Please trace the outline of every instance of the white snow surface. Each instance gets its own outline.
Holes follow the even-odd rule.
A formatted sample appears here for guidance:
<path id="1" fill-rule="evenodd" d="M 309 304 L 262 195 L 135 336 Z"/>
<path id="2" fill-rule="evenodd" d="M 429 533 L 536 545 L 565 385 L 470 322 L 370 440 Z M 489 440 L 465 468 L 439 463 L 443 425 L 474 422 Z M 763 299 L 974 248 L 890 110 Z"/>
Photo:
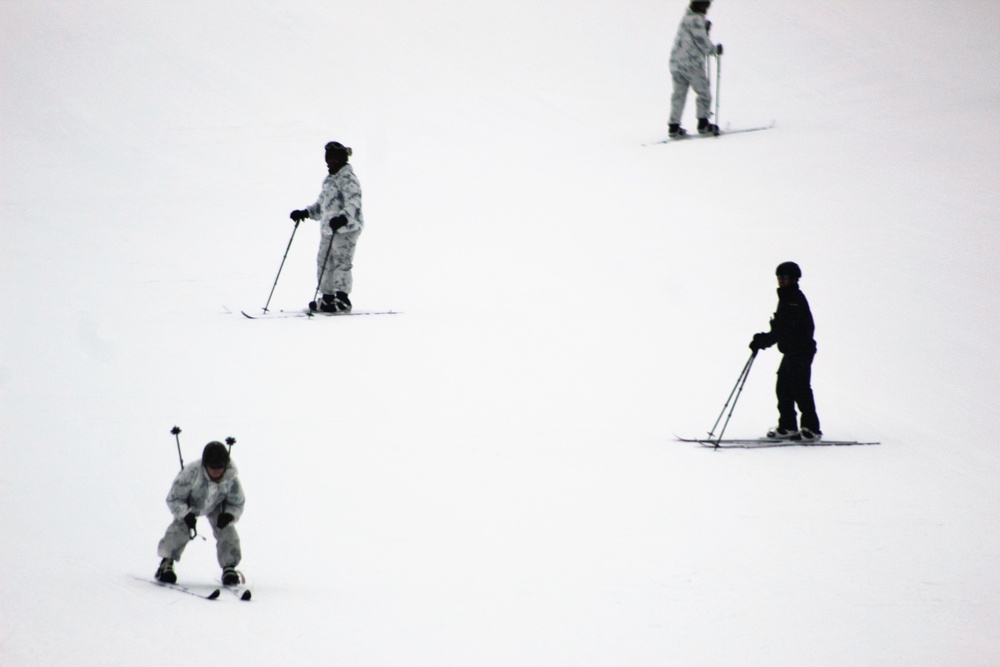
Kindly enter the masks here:
<path id="1" fill-rule="evenodd" d="M 737 128 L 777 122 L 766 132 L 647 147 L 666 132 L 669 48 L 686 2 L 606 0 L 242 1 L 6 0 L 0 3 L 0 212 L 3 230 L 0 491 L 0 665 L 176 665 L 180 664 L 408 666 L 901 665 L 982 667 L 1000 665 L 1000 410 L 1000 269 L 994 254 L 1000 245 L 1000 2 L 931 0 L 716 2 L 712 38 L 724 44 L 719 123 Z M 773 266 L 797 260 L 818 326 L 814 387 L 826 436 L 880 440 L 881 446 L 715 451 L 673 440 L 708 432 L 776 303 Z M 163 499 L 178 466 L 174 424 L 187 462 L 210 440 L 232 436 L 248 501 L 239 527 L 255 600 L 205 602 L 135 580 L 155 571 L 157 542 L 170 519 Z M 404 311 L 399 316 L 249 321 L 238 313 L 263 307 L 293 228 L 287 213 L 313 202 L 325 173 L 322 146 L 329 139 L 352 145 L 368 222 L 355 261 L 355 307 Z M 754 364 L 726 434 L 755 437 L 776 422 L 772 380 L 781 355 L 769 349 Z M 304 222 L 293 241 L 271 307 L 301 308 L 314 294 L 317 226 Z M 182 582 L 208 582 L 219 576 L 211 538 L 193 542 L 177 568 Z"/>

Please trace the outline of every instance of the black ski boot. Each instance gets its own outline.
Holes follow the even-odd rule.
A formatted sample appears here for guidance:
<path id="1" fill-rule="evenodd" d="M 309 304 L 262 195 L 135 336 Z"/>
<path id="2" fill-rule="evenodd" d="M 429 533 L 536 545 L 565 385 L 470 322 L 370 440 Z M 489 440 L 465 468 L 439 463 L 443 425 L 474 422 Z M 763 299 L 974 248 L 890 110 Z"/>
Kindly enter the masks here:
<path id="1" fill-rule="evenodd" d="M 719 130 L 718 126 L 709 122 L 707 118 L 700 118 L 698 121 L 698 130 L 699 134 L 706 134 L 719 135 Z"/>
<path id="2" fill-rule="evenodd" d="M 680 138 L 686 136 L 687 134 L 686 130 L 681 127 L 679 123 L 671 123 L 669 126 L 668 135 L 672 138 Z"/>
<path id="3" fill-rule="evenodd" d="M 335 293 L 334 302 L 334 306 L 337 312 L 342 312 L 346 313 L 350 312 L 352 308 L 352 304 L 347 293 L 339 291 Z"/>
<path id="4" fill-rule="evenodd" d="M 335 304 L 337 296 L 328 294 L 323 294 L 319 300 L 309 302 L 309 310 L 316 313 L 317 311 L 330 313 L 337 312 Z"/>
<path id="5" fill-rule="evenodd" d="M 230 586 L 234 586 L 240 584 L 240 576 L 235 567 L 230 566 L 223 568 L 222 581 L 223 585 Z"/>
<path id="6" fill-rule="evenodd" d="M 173 561 L 167 558 L 163 558 L 156 572 L 155 577 L 156 580 L 167 584 L 175 584 L 177 580 L 176 574 L 173 569 Z"/>

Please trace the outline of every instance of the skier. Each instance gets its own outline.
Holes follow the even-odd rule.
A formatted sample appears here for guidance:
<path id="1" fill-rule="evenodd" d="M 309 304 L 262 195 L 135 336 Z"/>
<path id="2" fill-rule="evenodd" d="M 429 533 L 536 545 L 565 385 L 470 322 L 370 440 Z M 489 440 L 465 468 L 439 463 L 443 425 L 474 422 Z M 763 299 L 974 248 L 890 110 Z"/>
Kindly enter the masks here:
<path id="1" fill-rule="evenodd" d="M 697 95 L 696 106 L 698 121 L 698 133 L 703 134 L 718 134 L 718 126 L 709 122 L 711 99 L 710 83 L 706 71 L 706 58 L 713 53 L 723 54 L 722 44 L 714 45 L 709 38 L 710 23 L 705 18 L 711 1 L 692 1 L 679 26 L 670 57 L 670 70 L 673 82 L 669 128 L 669 137 L 681 137 L 688 134 L 680 125 L 689 87 L 694 89 Z"/>
<path id="2" fill-rule="evenodd" d="M 177 579 L 173 566 L 174 561 L 179 561 L 186 546 L 194 538 L 197 516 L 207 516 L 217 542 L 217 560 L 223 571 L 223 585 L 237 585 L 240 580 L 236 567 L 242 559 L 240 540 L 234 524 L 238 521 L 243 511 L 245 498 L 238 476 L 238 470 L 231 460 L 227 449 L 221 442 L 213 441 L 206 445 L 201 459 L 184 466 L 174 480 L 166 501 L 174 518 L 157 548 L 162 559 L 154 577 L 163 583 L 175 583 Z"/>
<path id="3" fill-rule="evenodd" d="M 777 372 L 776 394 L 778 400 L 779 424 L 767 433 L 767 438 L 778 440 L 799 439 L 812 442 L 820 440 L 822 436 L 811 387 L 811 366 L 817 350 L 814 334 L 814 322 L 807 299 L 800 289 L 798 283 L 802 275 L 800 267 L 795 262 L 785 262 L 776 267 L 778 305 L 770 324 L 770 332 L 755 334 L 749 348 L 755 352 L 776 344 L 783 357 Z M 796 405 L 801 413 L 801 430 L 797 428 Z"/>
<path id="4" fill-rule="evenodd" d="M 353 150 L 336 141 L 331 141 L 325 145 L 325 158 L 329 173 L 324 180 L 318 200 L 305 209 L 292 211 L 289 217 L 296 222 L 308 218 L 321 221 L 321 239 L 317 256 L 317 280 L 323 298 L 309 303 L 310 310 L 328 312 L 350 312 L 352 305 L 349 297 L 353 284 L 352 269 L 356 243 L 364 225 L 361 207 L 361 187 L 352 167 L 348 162 Z"/>

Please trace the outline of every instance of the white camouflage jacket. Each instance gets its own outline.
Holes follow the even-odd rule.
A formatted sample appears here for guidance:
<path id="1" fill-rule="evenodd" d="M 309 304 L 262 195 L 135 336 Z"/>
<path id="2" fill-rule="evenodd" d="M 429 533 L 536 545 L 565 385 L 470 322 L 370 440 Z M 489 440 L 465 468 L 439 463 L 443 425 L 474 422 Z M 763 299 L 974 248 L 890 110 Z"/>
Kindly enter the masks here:
<path id="1" fill-rule="evenodd" d="M 218 483 L 212 482 L 199 459 L 185 466 L 175 478 L 166 500 L 168 506 L 175 519 L 182 520 L 188 513 L 192 512 L 199 516 L 212 514 L 216 512 L 227 512 L 234 516 L 234 522 L 240 518 L 244 508 L 245 498 L 238 476 L 238 471 L 234 463 L 230 461 L 222 478 Z"/>
<path id="2" fill-rule="evenodd" d="M 346 216 L 348 221 L 347 225 L 338 230 L 338 233 L 347 233 L 359 231 L 363 228 L 364 223 L 361 206 L 361 187 L 351 165 L 347 164 L 334 174 L 330 174 L 324 179 L 319 197 L 316 202 L 306 208 L 310 218 L 321 222 L 321 231 L 324 236 L 330 236 L 332 232 L 327 224 L 329 220 L 342 214 Z"/>
<path id="3" fill-rule="evenodd" d="M 705 71 L 705 58 L 715 52 L 716 48 L 709 38 L 705 16 L 695 12 L 689 8 L 680 23 L 670 57 L 670 70 L 680 72 L 690 72 Z"/>

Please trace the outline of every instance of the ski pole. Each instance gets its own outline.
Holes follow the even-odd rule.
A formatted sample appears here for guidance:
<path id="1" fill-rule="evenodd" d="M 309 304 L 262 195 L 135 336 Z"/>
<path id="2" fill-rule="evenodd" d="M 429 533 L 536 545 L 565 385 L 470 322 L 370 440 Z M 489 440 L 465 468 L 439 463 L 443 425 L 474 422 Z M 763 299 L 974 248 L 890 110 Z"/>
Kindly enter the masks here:
<path id="1" fill-rule="evenodd" d="M 295 234 L 299 225 L 300 221 L 295 221 L 295 225 L 279 267 L 275 280 L 268 298 L 262 312 L 268 312 L 268 307 L 282 270 Z"/>
<path id="2" fill-rule="evenodd" d="M 718 447 L 735 408 L 736 404 L 746 382 L 752 364 L 757 354 L 757 350 L 754 350 L 743 368 L 737 381 L 729 395 L 712 429 L 709 433 L 709 441 L 714 439 L 715 447 Z M 732 403 L 728 415 L 718 436 L 714 436 L 714 432 L 727 408 L 730 407 L 730 400 Z"/>
<path id="3" fill-rule="evenodd" d="M 179 439 L 179 433 L 181 433 L 181 429 L 177 426 L 174 426 L 170 431 L 175 437 L 180 465 L 182 471 L 184 466 Z"/>
<path id="4" fill-rule="evenodd" d="M 225 442 L 228 446 L 228 451 L 231 455 L 232 446 L 236 443 L 236 439 L 230 436 L 225 439 Z"/>
<path id="5" fill-rule="evenodd" d="M 716 79 L 715 102 L 715 124 L 721 127 L 719 121 L 719 95 L 721 80 L 721 54 L 717 53 L 716 56 Z"/>
<path id="6" fill-rule="evenodd" d="M 180 427 L 174 426 L 171 430 L 171 432 L 175 437 L 181 470 L 183 471 L 184 466 L 179 439 Z M 188 534 L 189 536 L 189 540 L 194 540 L 197 536 L 197 532 L 196 527 L 189 527 Z"/>

